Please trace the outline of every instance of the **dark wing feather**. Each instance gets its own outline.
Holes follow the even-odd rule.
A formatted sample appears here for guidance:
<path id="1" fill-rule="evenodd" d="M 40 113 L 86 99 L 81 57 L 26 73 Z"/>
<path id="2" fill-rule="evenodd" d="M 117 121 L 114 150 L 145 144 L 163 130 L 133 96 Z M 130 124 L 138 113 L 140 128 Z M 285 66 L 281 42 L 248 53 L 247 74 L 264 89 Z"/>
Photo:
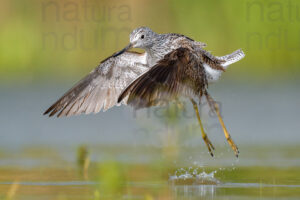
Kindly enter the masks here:
<path id="1" fill-rule="evenodd" d="M 181 95 L 190 97 L 194 95 L 201 95 L 203 90 L 206 88 L 207 83 L 204 69 L 201 63 L 200 57 L 191 50 L 186 48 L 179 48 L 168 54 L 147 72 L 131 83 L 122 93 L 118 98 L 118 102 L 121 102 L 129 94 L 127 104 L 131 105 L 136 108 L 141 108 L 159 105 L 162 105 L 181 96 Z"/>
<path id="2" fill-rule="evenodd" d="M 200 56 L 201 62 L 207 64 L 212 68 L 218 70 L 225 71 L 224 66 L 223 68 L 223 63 L 227 62 L 226 61 L 222 59 L 220 59 L 214 56 L 210 53 L 208 51 L 204 51 L 206 50 L 200 48 L 199 50 L 198 48 L 198 55 Z"/>
<path id="3" fill-rule="evenodd" d="M 100 63 L 100 65 L 68 91 L 50 107 L 44 112 L 50 116 L 57 114 L 58 117 L 76 115 L 83 113 L 88 114 L 93 112 L 96 113 L 103 109 L 104 111 L 112 107 L 117 104 L 117 99 L 124 88 L 140 75 L 148 70 L 147 65 L 143 61 L 144 54 L 140 54 L 133 52 L 126 52 L 116 57 L 110 57 Z"/>

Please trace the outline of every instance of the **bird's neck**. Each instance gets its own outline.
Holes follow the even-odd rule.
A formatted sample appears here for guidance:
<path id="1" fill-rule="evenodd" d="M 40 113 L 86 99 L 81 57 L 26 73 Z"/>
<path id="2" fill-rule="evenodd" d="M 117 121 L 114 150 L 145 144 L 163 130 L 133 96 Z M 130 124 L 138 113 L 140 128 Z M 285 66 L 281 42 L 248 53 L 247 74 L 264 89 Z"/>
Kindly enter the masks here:
<path id="1" fill-rule="evenodd" d="M 166 40 L 161 40 L 157 42 L 156 42 L 150 47 L 146 49 L 145 49 L 147 56 L 147 60 L 150 66 L 152 66 L 154 65 L 160 60 L 167 54 L 179 47 L 174 46 L 170 41 Z"/>
<path id="2" fill-rule="evenodd" d="M 153 66 L 154 65 L 160 60 L 163 58 L 164 54 L 159 51 L 156 48 L 155 50 L 151 49 L 146 49 L 146 54 L 147 64 L 148 62 L 149 66 Z"/>

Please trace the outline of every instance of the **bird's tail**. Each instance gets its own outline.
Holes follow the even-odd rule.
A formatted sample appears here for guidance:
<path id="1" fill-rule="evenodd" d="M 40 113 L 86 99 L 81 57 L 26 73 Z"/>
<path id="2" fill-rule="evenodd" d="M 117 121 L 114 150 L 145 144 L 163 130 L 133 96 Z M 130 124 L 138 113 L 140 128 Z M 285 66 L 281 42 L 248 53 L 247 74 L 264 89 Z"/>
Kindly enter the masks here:
<path id="1" fill-rule="evenodd" d="M 218 57 L 216 58 L 223 61 L 221 65 L 223 67 L 226 69 L 229 65 L 234 63 L 240 60 L 245 57 L 245 56 L 244 52 L 240 49 L 232 53 L 221 57 Z"/>

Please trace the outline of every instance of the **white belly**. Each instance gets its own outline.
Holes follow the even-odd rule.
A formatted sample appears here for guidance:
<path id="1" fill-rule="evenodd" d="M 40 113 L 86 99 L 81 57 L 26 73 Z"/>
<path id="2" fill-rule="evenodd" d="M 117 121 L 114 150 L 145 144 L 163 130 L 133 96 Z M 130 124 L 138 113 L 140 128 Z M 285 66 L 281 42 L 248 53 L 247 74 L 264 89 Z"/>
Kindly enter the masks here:
<path id="1" fill-rule="evenodd" d="M 208 64 L 205 64 L 203 65 L 207 76 L 208 82 L 214 82 L 218 80 L 222 73 L 222 71 L 211 68 Z"/>

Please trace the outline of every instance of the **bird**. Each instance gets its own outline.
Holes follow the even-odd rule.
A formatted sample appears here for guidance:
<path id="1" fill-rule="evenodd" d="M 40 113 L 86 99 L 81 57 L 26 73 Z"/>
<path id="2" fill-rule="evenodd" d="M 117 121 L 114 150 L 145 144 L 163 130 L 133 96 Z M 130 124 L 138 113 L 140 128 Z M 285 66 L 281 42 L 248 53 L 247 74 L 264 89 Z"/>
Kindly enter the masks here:
<path id="1" fill-rule="evenodd" d="M 226 139 L 237 157 L 239 153 L 238 147 L 233 141 L 224 123 L 217 103 L 208 92 L 208 85 L 217 81 L 228 66 L 244 58 L 245 54 L 241 49 L 237 50 L 230 54 L 219 57 L 213 55 L 204 49 L 208 45 L 181 34 L 173 33 L 159 34 L 153 31 L 148 27 L 140 27 L 133 30 L 130 34 L 129 38 L 130 42 L 126 47 L 100 62 L 98 66 L 69 90 L 43 113 L 45 115 L 61 117 L 83 114 L 97 113 L 101 110 L 105 111 L 114 106 L 118 106 L 122 104 L 129 105 L 136 109 L 146 108 L 154 106 L 163 106 L 170 102 L 182 97 L 189 99 L 193 105 L 200 127 L 203 139 L 211 156 L 214 156 L 213 152 L 215 149 L 207 135 L 200 117 L 198 106 L 200 104 L 202 97 L 206 99 L 211 110 L 216 113 L 223 130 Z M 143 54 L 129 49 L 138 48 L 144 50 Z"/>

